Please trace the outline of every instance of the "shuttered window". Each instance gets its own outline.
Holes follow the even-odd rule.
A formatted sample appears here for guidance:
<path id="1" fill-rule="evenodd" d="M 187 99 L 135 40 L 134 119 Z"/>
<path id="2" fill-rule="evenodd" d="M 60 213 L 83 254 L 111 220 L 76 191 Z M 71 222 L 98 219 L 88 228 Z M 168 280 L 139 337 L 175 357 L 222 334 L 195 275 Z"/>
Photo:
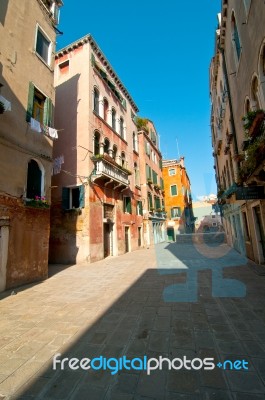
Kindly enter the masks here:
<path id="1" fill-rule="evenodd" d="M 85 206 L 85 190 L 84 185 L 80 185 L 82 186 L 73 187 L 69 188 L 70 187 L 63 187 L 62 190 L 62 206 L 64 210 L 79 208 L 84 208 Z"/>
<path id="2" fill-rule="evenodd" d="M 124 196 L 123 201 L 124 212 L 127 213 L 131 214 L 132 213 L 131 198 L 127 196 Z"/>
<path id="3" fill-rule="evenodd" d="M 36 88 L 32 82 L 29 83 L 28 102 L 26 116 L 26 121 L 29 122 L 32 117 L 42 124 L 48 126 L 52 126 L 52 119 L 53 109 L 52 100 L 47 97 Z"/>
<path id="4" fill-rule="evenodd" d="M 177 185 L 171 185 L 170 188 L 170 192 L 171 196 L 176 196 L 177 194 Z"/>

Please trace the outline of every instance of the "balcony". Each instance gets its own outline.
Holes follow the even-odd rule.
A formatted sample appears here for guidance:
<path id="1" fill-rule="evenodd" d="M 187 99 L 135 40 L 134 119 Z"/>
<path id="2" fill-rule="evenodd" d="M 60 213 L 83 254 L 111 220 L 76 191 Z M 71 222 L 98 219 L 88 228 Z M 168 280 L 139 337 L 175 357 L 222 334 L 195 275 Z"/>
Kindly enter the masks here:
<path id="1" fill-rule="evenodd" d="M 107 160 L 102 156 L 102 158 L 91 158 L 95 165 L 95 167 L 92 173 L 91 178 L 92 182 L 97 182 L 97 183 L 101 182 L 105 186 L 111 185 L 113 189 L 122 188 L 127 188 L 129 185 L 129 181 L 128 177 L 130 172 L 124 169 L 115 162 L 116 161 L 111 162 Z"/>

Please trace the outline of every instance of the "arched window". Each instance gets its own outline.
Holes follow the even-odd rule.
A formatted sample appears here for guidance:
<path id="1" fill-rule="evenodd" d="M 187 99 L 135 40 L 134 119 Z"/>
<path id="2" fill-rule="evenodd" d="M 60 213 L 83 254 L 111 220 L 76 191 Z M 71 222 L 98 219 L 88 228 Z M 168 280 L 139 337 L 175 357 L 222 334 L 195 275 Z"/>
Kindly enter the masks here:
<path id="1" fill-rule="evenodd" d="M 103 106 L 104 110 L 103 109 L 104 113 L 104 120 L 107 121 L 108 119 L 108 112 L 109 106 L 108 102 L 106 98 L 104 98 Z"/>
<path id="2" fill-rule="evenodd" d="M 94 155 L 99 155 L 100 153 L 100 133 L 96 131 L 94 134 Z"/>
<path id="3" fill-rule="evenodd" d="M 260 109 L 259 97 L 258 88 L 259 85 L 257 77 L 255 76 L 252 81 L 251 88 L 251 106 L 253 110 L 257 110 Z"/>
<path id="4" fill-rule="evenodd" d="M 135 184 L 136 186 L 140 186 L 140 175 L 137 163 L 135 161 L 134 166 L 134 170 Z"/>
<path id="5" fill-rule="evenodd" d="M 110 147 L 110 143 L 108 139 L 106 138 L 105 137 L 104 144 L 104 153 L 108 153 Z"/>
<path id="6" fill-rule="evenodd" d="M 113 156 L 113 158 L 116 162 L 117 154 L 117 147 L 115 144 L 113 147 L 113 154 L 112 152 Z"/>
<path id="7" fill-rule="evenodd" d="M 239 34 L 238 30 L 234 13 L 232 15 L 231 23 L 232 39 L 236 60 L 239 61 L 241 50 L 241 46 Z"/>
<path id="8" fill-rule="evenodd" d="M 121 116 L 120 118 L 120 135 L 123 139 L 124 137 L 124 120 Z"/>
<path id="9" fill-rule="evenodd" d="M 42 186 L 43 176 L 42 171 L 39 165 L 35 160 L 31 159 L 28 164 L 27 179 L 27 188 L 26 197 L 29 199 L 35 199 L 36 196 L 41 197 L 43 193 L 42 192 Z"/>
<path id="10" fill-rule="evenodd" d="M 264 43 L 261 55 L 261 67 L 263 68 L 261 68 L 263 76 L 265 76 L 265 45 Z"/>
<path id="11" fill-rule="evenodd" d="M 116 111 L 113 107 L 112 110 L 112 127 L 116 132 Z"/>
<path id="12" fill-rule="evenodd" d="M 94 110 L 98 115 L 99 113 L 99 92 L 97 88 L 94 88 Z"/>
<path id="13" fill-rule="evenodd" d="M 126 166 L 125 154 L 123 151 L 121 154 L 121 166 L 125 168 Z"/>

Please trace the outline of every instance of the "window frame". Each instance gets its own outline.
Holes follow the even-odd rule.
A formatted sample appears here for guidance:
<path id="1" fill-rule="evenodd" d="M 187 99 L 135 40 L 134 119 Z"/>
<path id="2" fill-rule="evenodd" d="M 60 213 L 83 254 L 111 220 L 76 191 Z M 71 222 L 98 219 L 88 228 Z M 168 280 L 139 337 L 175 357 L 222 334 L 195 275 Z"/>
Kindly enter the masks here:
<path id="1" fill-rule="evenodd" d="M 170 185 L 170 196 L 173 197 L 178 196 L 178 188 L 176 184 L 172 184 L 174 185 Z M 172 188 L 175 187 L 176 187 L 176 194 L 172 194 Z"/>
<path id="2" fill-rule="evenodd" d="M 51 66 L 52 54 L 53 46 L 53 42 L 45 32 L 41 26 L 37 23 L 36 26 L 35 42 L 34 47 L 35 54 L 49 67 Z M 38 35 L 39 32 L 45 40 L 49 43 L 47 55 L 47 60 L 37 51 Z"/>
<path id="3" fill-rule="evenodd" d="M 181 207 L 175 206 L 177 207 L 171 207 L 170 211 L 170 215 L 171 219 L 177 219 L 181 218 Z M 174 210 L 177 210 L 177 214 L 176 212 L 177 215 L 173 215 L 176 213 L 172 211 Z"/>
<path id="4" fill-rule="evenodd" d="M 123 212 L 126 214 L 132 214 L 132 201 L 130 196 L 123 196 Z"/>
<path id="5" fill-rule="evenodd" d="M 168 171 L 168 175 L 171 176 L 177 175 L 176 174 L 176 168 L 169 168 Z M 175 173 L 170 173 L 170 171 L 173 171 Z"/>
<path id="6" fill-rule="evenodd" d="M 82 185 L 74 185 L 70 186 L 62 187 L 62 207 L 65 211 L 66 210 L 80 209 L 85 207 L 85 186 L 81 184 Z M 73 197 L 72 190 L 79 188 L 79 207 L 73 207 Z"/>

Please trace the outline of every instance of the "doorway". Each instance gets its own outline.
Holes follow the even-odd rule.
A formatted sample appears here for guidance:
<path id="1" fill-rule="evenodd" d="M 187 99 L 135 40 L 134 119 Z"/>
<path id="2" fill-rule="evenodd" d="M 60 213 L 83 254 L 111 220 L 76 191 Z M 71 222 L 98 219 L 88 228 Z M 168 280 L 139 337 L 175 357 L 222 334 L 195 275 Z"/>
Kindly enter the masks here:
<path id="1" fill-rule="evenodd" d="M 110 224 L 106 223 L 103 224 L 104 228 L 104 258 L 105 258 L 111 255 L 111 233 Z"/>
<path id="2" fill-rule="evenodd" d="M 142 228 L 140 227 L 138 227 L 138 247 L 141 247 L 142 245 Z"/>
<path id="3" fill-rule="evenodd" d="M 125 251 L 126 253 L 129 252 L 129 227 L 127 226 L 125 226 Z"/>
<path id="4" fill-rule="evenodd" d="M 257 244 L 259 256 L 259 262 L 264 263 L 265 259 L 265 236 L 260 206 L 257 206 L 253 208 L 254 213 L 254 217 L 256 230 L 256 234 Z"/>

